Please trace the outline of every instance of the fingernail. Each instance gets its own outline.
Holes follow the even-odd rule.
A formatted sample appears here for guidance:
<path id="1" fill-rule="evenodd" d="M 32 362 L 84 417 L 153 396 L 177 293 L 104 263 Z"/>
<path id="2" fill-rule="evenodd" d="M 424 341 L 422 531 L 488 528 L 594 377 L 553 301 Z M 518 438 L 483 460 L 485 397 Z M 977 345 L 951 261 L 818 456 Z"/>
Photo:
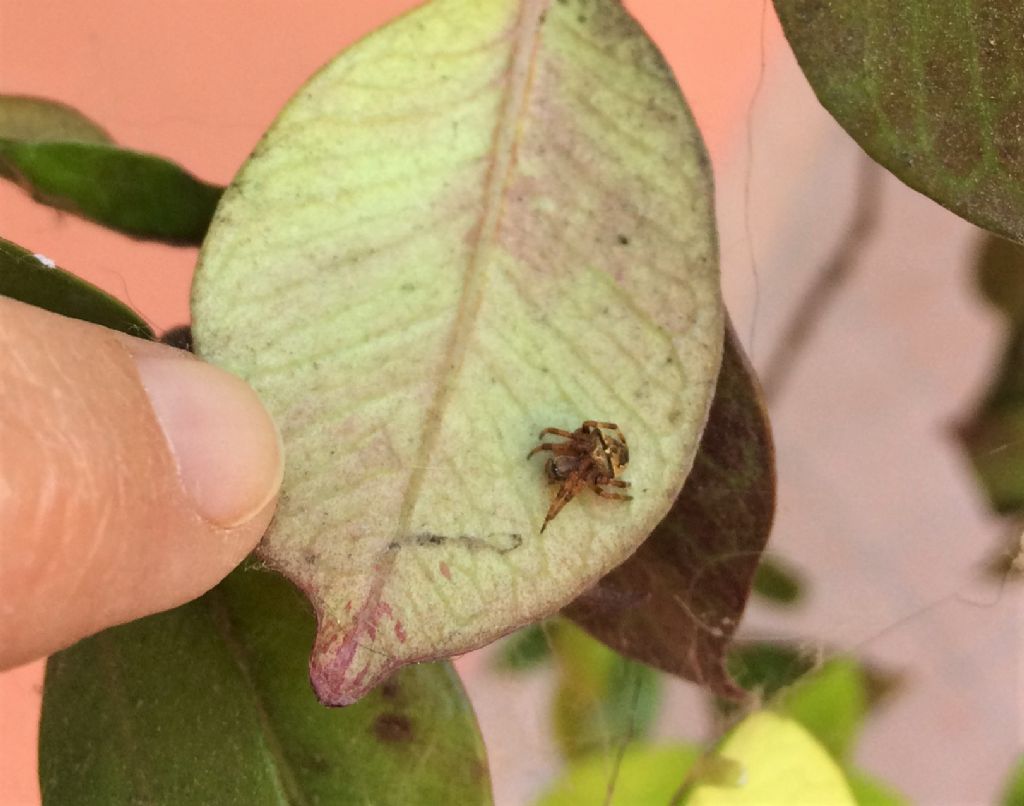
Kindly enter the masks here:
<path id="1" fill-rule="evenodd" d="M 177 463 L 184 488 L 194 501 L 197 512 L 208 521 L 225 528 L 238 526 L 250 520 L 266 506 L 278 492 L 283 472 L 283 456 L 278 431 L 254 391 L 237 377 L 171 348 L 153 346 L 132 351 L 142 382 Z"/>

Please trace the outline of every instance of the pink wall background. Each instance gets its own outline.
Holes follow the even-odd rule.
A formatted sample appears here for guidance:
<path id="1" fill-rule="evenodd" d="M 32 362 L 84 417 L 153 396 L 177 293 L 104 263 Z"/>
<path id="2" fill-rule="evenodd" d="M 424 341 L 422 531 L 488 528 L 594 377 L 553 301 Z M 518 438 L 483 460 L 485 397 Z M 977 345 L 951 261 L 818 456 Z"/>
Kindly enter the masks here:
<path id="1" fill-rule="evenodd" d="M 764 635 L 803 635 L 809 644 L 854 650 L 907 674 L 905 693 L 869 724 L 859 752 L 862 763 L 922 803 L 990 803 L 1022 743 L 1020 644 L 1024 615 L 1020 593 L 979 584 L 978 567 L 998 536 L 948 434 L 948 424 L 967 408 L 983 382 L 999 340 L 996 321 L 971 295 L 966 270 L 976 238 L 973 228 L 891 179 L 883 179 L 883 222 L 867 243 L 851 286 L 824 324 L 773 410 L 779 456 L 780 506 L 773 546 L 802 566 L 814 585 L 808 606 L 791 617 L 754 607 L 747 628 Z M 48 96 L 72 104 L 106 126 L 120 144 L 170 157 L 209 181 L 227 182 L 286 99 L 314 70 L 355 39 L 414 4 L 400 0 L 304 0 L 222 0 L 218 2 L 102 0 L 73 4 L 56 0 L 0 0 L 0 92 Z M 737 0 L 635 0 L 627 3 L 669 57 L 707 141 L 716 173 L 725 296 L 756 363 L 762 364 L 797 299 L 840 239 L 856 201 L 863 157 L 814 100 L 780 35 L 769 3 Z M 32 203 L 9 184 L 0 184 L 0 235 L 42 253 L 129 302 L 160 329 L 185 321 L 194 250 L 137 243 Z M 521 682 L 495 678 L 476 654 L 461 663 L 488 742 L 498 804 L 529 803 L 557 773 L 546 722 L 550 682 L 543 674 Z M 0 804 L 37 804 L 36 742 L 42 663 L 0 674 Z M 691 686 L 673 685 L 658 732 L 665 737 L 698 736 L 704 723 Z M 763 87 L 750 114 L 752 94 L 763 72 Z"/>

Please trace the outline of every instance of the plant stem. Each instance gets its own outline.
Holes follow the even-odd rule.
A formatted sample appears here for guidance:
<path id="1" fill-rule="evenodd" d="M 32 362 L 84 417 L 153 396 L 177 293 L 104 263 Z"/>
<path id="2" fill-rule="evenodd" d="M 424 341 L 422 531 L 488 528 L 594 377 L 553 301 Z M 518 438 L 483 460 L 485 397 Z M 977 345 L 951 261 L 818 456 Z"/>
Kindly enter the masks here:
<path id="1" fill-rule="evenodd" d="M 801 353 L 806 347 L 828 310 L 860 261 L 864 249 L 870 240 L 880 220 L 880 203 L 884 172 L 874 161 L 865 156 L 861 167 L 857 190 L 857 201 L 849 227 L 798 304 L 760 375 L 765 399 L 770 403 L 774 401 L 787 381 Z"/>

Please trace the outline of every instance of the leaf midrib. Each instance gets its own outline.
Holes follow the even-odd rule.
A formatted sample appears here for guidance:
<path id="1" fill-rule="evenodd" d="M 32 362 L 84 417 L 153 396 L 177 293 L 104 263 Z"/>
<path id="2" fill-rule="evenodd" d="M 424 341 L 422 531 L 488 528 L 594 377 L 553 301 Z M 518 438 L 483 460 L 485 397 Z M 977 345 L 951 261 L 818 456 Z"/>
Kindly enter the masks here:
<path id="1" fill-rule="evenodd" d="M 470 340 L 483 300 L 486 276 L 481 258 L 485 245 L 491 242 L 499 229 L 510 175 L 515 165 L 523 115 L 533 81 L 544 13 L 550 0 L 522 0 L 516 25 L 516 41 L 509 58 L 502 109 L 494 129 L 490 159 L 485 179 L 485 190 L 478 231 L 468 256 L 458 310 L 449 340 L 439 365 L 440 378 L 431 403 L 425 410 L 421 440 L 404 494 L 397 527 L 399 536 L 408 533 L 413 509 L 421 491 L 430 457 L 434 452 L 440 434 L 442 418 L 463 365 Z"/>
<path id="2" fill-rule="evenodd" d="M 224 593 L 215 587 L 205 598 L 214 624 L 248 688 L 264 742 L 269 770 L 276 780 L 281 802 L 287 806 L 307 806 L 308 802 L 304 795 L 292 766 L 274 729 L 272 721 L 263 701 L 263 696 L 253 675 L 245 648 L 234 633 L 234 627 L 228 607 L 223 600 Z"/>

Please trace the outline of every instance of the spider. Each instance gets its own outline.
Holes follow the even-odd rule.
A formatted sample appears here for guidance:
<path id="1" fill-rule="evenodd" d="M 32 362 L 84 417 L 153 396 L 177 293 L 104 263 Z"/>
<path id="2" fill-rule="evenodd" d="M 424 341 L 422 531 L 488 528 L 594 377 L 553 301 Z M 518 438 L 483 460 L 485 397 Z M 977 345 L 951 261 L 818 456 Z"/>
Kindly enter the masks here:
<path id="1" fill-rule="evenodd" d="M 542 440 L 547 433 L 562 437 L 569 441 L 561 443 L 541 443 L 528 453 L 527 460 L 539 451 L 549 451 L 553 454 L 544 465 L 549 484 L 561 484 L 560 488 L 551 503 L 540 531 L 542 533 L 548 524 L 572 498 L 588 486 L 601 497 L 619 500 L 631 500 L 632 496 L 603 490 L 601 486 L 624 488 L 631 484 L 616 477 L 628 465 L 629 453 L 626 438 L 615 423 L 586 420 L 573 432 L 555 428 L 544 428 L 537 437 Z M 605 430 L 617 432 L 617 436 L 606 434 Z"/>

